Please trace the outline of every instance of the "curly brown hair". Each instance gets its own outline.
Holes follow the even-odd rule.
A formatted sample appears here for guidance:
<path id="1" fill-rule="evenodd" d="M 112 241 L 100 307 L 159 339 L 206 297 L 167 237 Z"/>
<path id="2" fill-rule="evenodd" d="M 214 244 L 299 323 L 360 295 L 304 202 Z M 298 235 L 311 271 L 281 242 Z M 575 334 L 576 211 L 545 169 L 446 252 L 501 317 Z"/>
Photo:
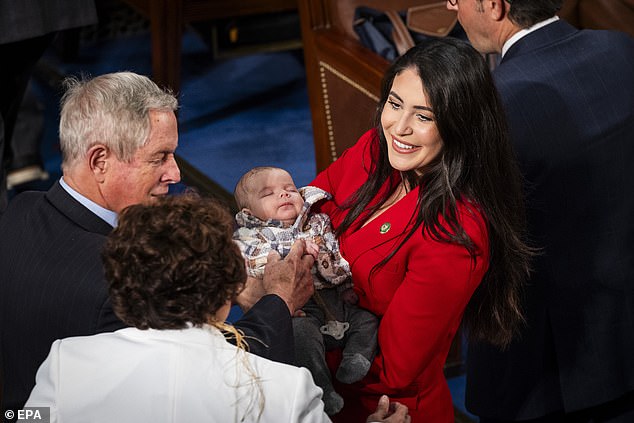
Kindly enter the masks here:
<path id="1" fill-rule="evenodd" d="M 130 206 L 120 214 L 118 227 L 109 235 L 102 253 L 102 257 L 114 312 L 125 323 L 140 329 L 179 329 L 187 327 L 188 323 L 198 326 L 212 322 L 214 314 L 229 300 L 234 298 L 242 289 L 246 280 L 245 263 L 238 248 L 232 239 L 233 220 L 227 209 L 216 200 L 192 193 L 162 197 L 152 204 Z"/>

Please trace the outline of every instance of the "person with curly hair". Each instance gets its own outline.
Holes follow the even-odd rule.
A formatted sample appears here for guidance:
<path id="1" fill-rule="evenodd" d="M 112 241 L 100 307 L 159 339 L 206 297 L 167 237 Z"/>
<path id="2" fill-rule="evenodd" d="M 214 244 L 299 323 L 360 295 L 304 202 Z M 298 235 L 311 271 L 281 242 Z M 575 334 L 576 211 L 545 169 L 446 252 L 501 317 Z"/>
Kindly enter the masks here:
<path id="1" fill-rule="evenodd" d="M 64 82 L 66 90 L 62 99 L 59 130 L 63 176 L 47 191 L 28 191 L 13 197 L 6 211 L 0 217 L 0 386 L 1 411 L 21 409 L 32 390 L 38 367 L 45 358 L 54 340 L 74 336 L 84 336 L 121 329 L 126 325 L 114 314 L 107 290 L 100 255 L 106 236 L 117 226 L 118 214 L 129 205 L 152 202 L 168 194 L 171 186 L 180 181 L 180 172 L 174 155 L 178 146 L 177 98 L 169 90 L 161 89 L 149 77 L 131 72 L 115 72 L 92 77 L 68 77 Z M 258 288 L 258 299 L 251 301 L 247 295 L 252 290 L 247 282 L 245 289 L 236 300 L 245 313 L 234 324 L 258 342 L 251 342 L 250 351 L 280 362 L 292 363 L 294 356 L 292 314 L 309 299 L 314 290 L 310 270 L 313 263 L 312 255 L 305 254 L 305 245 L 299 241 L 283 261 L 278 255 L 269 260 L 268 271 Z"/>
<path id="2" fill-rule="evenodd" d="M 84 337 L 74 337 L 55 341 L 47 358 L 38 371 L 35 385 L 26 407 L 50 407 L 52 422 L 61 421 L 158 422 L 328 422 L 321 399 L 321 390 L 313 383 L 309 370 L 268 360 L 247 352 L 248 342 L 240 331 L 225 322 L 233 301 L 243 288 L 246 278 L 245 262 L 232 238 L 233 227 L 231 214 L 218 201 L 188 193 L 164 197 L 149 205 L 132 205 L 119 215 L 119 224 L 108 237 L 102 253 L 104 267 L 114 311 L 119 318 L 130 327 L 113 332 Z M 400 404 L 388 422 L 407 422 L 407 408 Z M 371 417 L 374 422 L 387 415 L 384 403 L 381 411 Z M 227 341 L 225 333 L 236 339 L 236 346 Z"/>

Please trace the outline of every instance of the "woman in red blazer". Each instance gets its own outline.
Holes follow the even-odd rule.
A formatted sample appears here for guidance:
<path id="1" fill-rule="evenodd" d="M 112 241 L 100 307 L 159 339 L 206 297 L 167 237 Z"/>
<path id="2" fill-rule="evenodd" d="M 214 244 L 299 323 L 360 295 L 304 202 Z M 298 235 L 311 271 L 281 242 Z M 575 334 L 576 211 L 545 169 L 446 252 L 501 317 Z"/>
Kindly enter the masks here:
<path id="1" fill-rule="evenodd" d="M 397 60 L 385 75 L 377 116 L 377 127 L 363 135 L 358 142 L 317 177 L 312 184 L 332 193 L 332 200 L 320 204 L 320 211 L 329 214 L 338 234 L 342 253 L 350 264 L 360 305 L 380 317 L 379 350 L 366 378 L 356 384 L 336 386 L 346 402 L 343 411 L 334 416 L 335 422 L 360 422 L 375 409 L 379 396 L 384 393 L 408 406 L 413 422 L 454 422 L 452 401 L 443 373 L 443 367 L 450 345 L 463 318 L 469 336 L 502 345 L 507 344 L 522 321 L 522 314 L 518 306 L 519 290 L 528 273 L 531 250 L 523 241 L 523 206 L 519 174 L 508 138 L 504 114 L 487 66 L 482 58 L 471 46 L 458 40 L 445 38 L 418 45 Z"/>

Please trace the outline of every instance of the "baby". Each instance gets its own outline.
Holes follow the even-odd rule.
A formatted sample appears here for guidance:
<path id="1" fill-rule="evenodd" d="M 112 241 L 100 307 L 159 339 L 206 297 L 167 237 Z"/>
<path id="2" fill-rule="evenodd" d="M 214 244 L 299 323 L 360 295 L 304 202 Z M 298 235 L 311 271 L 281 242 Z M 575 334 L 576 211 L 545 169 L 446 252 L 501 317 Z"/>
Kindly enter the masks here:
<path id="1" fill-rule="evenodd" d="M 294 241 L 301 238 L 306 240 L 308 251 L 317 256 L 313 270 L 315 294 L 303 309 L 303 314 L 292 319 L 295 337 L 296 365 L 306 367 L 311 371 L 316 384 L 322 388 L 326 414 L 333 415 L 340 411 L 343 406 L 343 398 L 334 390 L 325 358 L 325 350 L 343 347 L 343 358 L 335 377 L 343 383 L 351 383 L 361 380 L 367 373 L 375 354 L 378 320 L 372 313 L 355 306 L 358 298 L 352 287 L 349 264 L 340 254 L 339 247 L 327 215 L 319 213 L 310 213 L 310 207 L 319 201 L 331 197 L 328 193 L 316 187 L 307 186 L 298 190 L 290 174 L 283 169 L 272 167 L 256 167 L 244 174 L 236 185 L 234 195 L 240 211 L 236 215 L 237 229 L 234 233 L 234 238 L 246 259 L 249 277 L 262 278 L 268 254 L 273 249 L 283 257 L 289 252 Z"/>

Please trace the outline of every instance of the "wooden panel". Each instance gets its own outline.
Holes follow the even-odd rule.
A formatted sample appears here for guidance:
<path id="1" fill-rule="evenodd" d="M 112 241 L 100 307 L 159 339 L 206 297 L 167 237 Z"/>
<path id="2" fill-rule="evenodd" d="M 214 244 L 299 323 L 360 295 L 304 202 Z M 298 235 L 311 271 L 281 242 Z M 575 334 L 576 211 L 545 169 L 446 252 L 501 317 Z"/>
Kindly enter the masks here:
<path id="1" fill-rule="evenodd" d="M 363 133 L 372 127 L 378 98 L 372 93 L 368 91 L 326 62 L 320 62 L 320 72 L 322 84 L 322 94 L 325 104 L 324 113 L 327 124 L 328 138 L 328 148 L 329 154 L 328 163 L 337 159 L 345 149 L 353 145 Z M 345 91 L 345 96 L 337 95 Z"/>
<path id="2" fill-rule="evenodd" d="M 178 94 L 180 87 L 180 76 L 183 27 L 186 23 L 253 14 L 261 14 L 295 10 L 297 6 L 297 0 L 122 0 L 150 20 L 150 26 L 152 41 L 152 65 L 154 81 L 161 86 L 170 88 Z"/>
<path id="3" fill-rule="evenodd" d="M 185 20 L 189 22 L 204 20 L 225 18 L 248 15 L 273 13 L 296 10 L 297 8 L 297 0 L 228 0 L 224 1 L 220 0 L 179 0 L 183 2 L 183 11 Z"/>
<path id="4" fill-rule="evenodd" d="M 180 78 L 183 24 L 182 11 L 182 2 L 171 0 L 153 0 L 150 4 L 149 16 L 152 41 L 152 60 L 153 78 L 158 85 L 171 88 L 174 92 L 178 94 L 180 87 Z"/>
<path id="5" fill-rule="evenodd" d="M 369 129 L 379 95 L 381 78 L 389 64 L 386 60 L 367 49 L 354 40 L 338 34 L 333 30 L 315 30 L 308 43 L 304 37 L 304 52 L 309 96 L 313 126 L 317 172 L 323 170 L 348 146 L 357 139 L 350 139 L 356 134 L 364 133 L 360 129 Z"/>
<path id="6" fill-rule="evenodd" d="M 407 9 L 408 7 L 424 5 L 438 2 L 438 0 L 343 0 L 324 0 L 327 5 L 327 9 L 329 14 L 332 27 L 344 33 L 350 37 L 358 39 L 352 28 L 353 27 L 354 13 L 356 7 L 363 6 L 383 10 L 390 9 L 399 11 Z"/>

